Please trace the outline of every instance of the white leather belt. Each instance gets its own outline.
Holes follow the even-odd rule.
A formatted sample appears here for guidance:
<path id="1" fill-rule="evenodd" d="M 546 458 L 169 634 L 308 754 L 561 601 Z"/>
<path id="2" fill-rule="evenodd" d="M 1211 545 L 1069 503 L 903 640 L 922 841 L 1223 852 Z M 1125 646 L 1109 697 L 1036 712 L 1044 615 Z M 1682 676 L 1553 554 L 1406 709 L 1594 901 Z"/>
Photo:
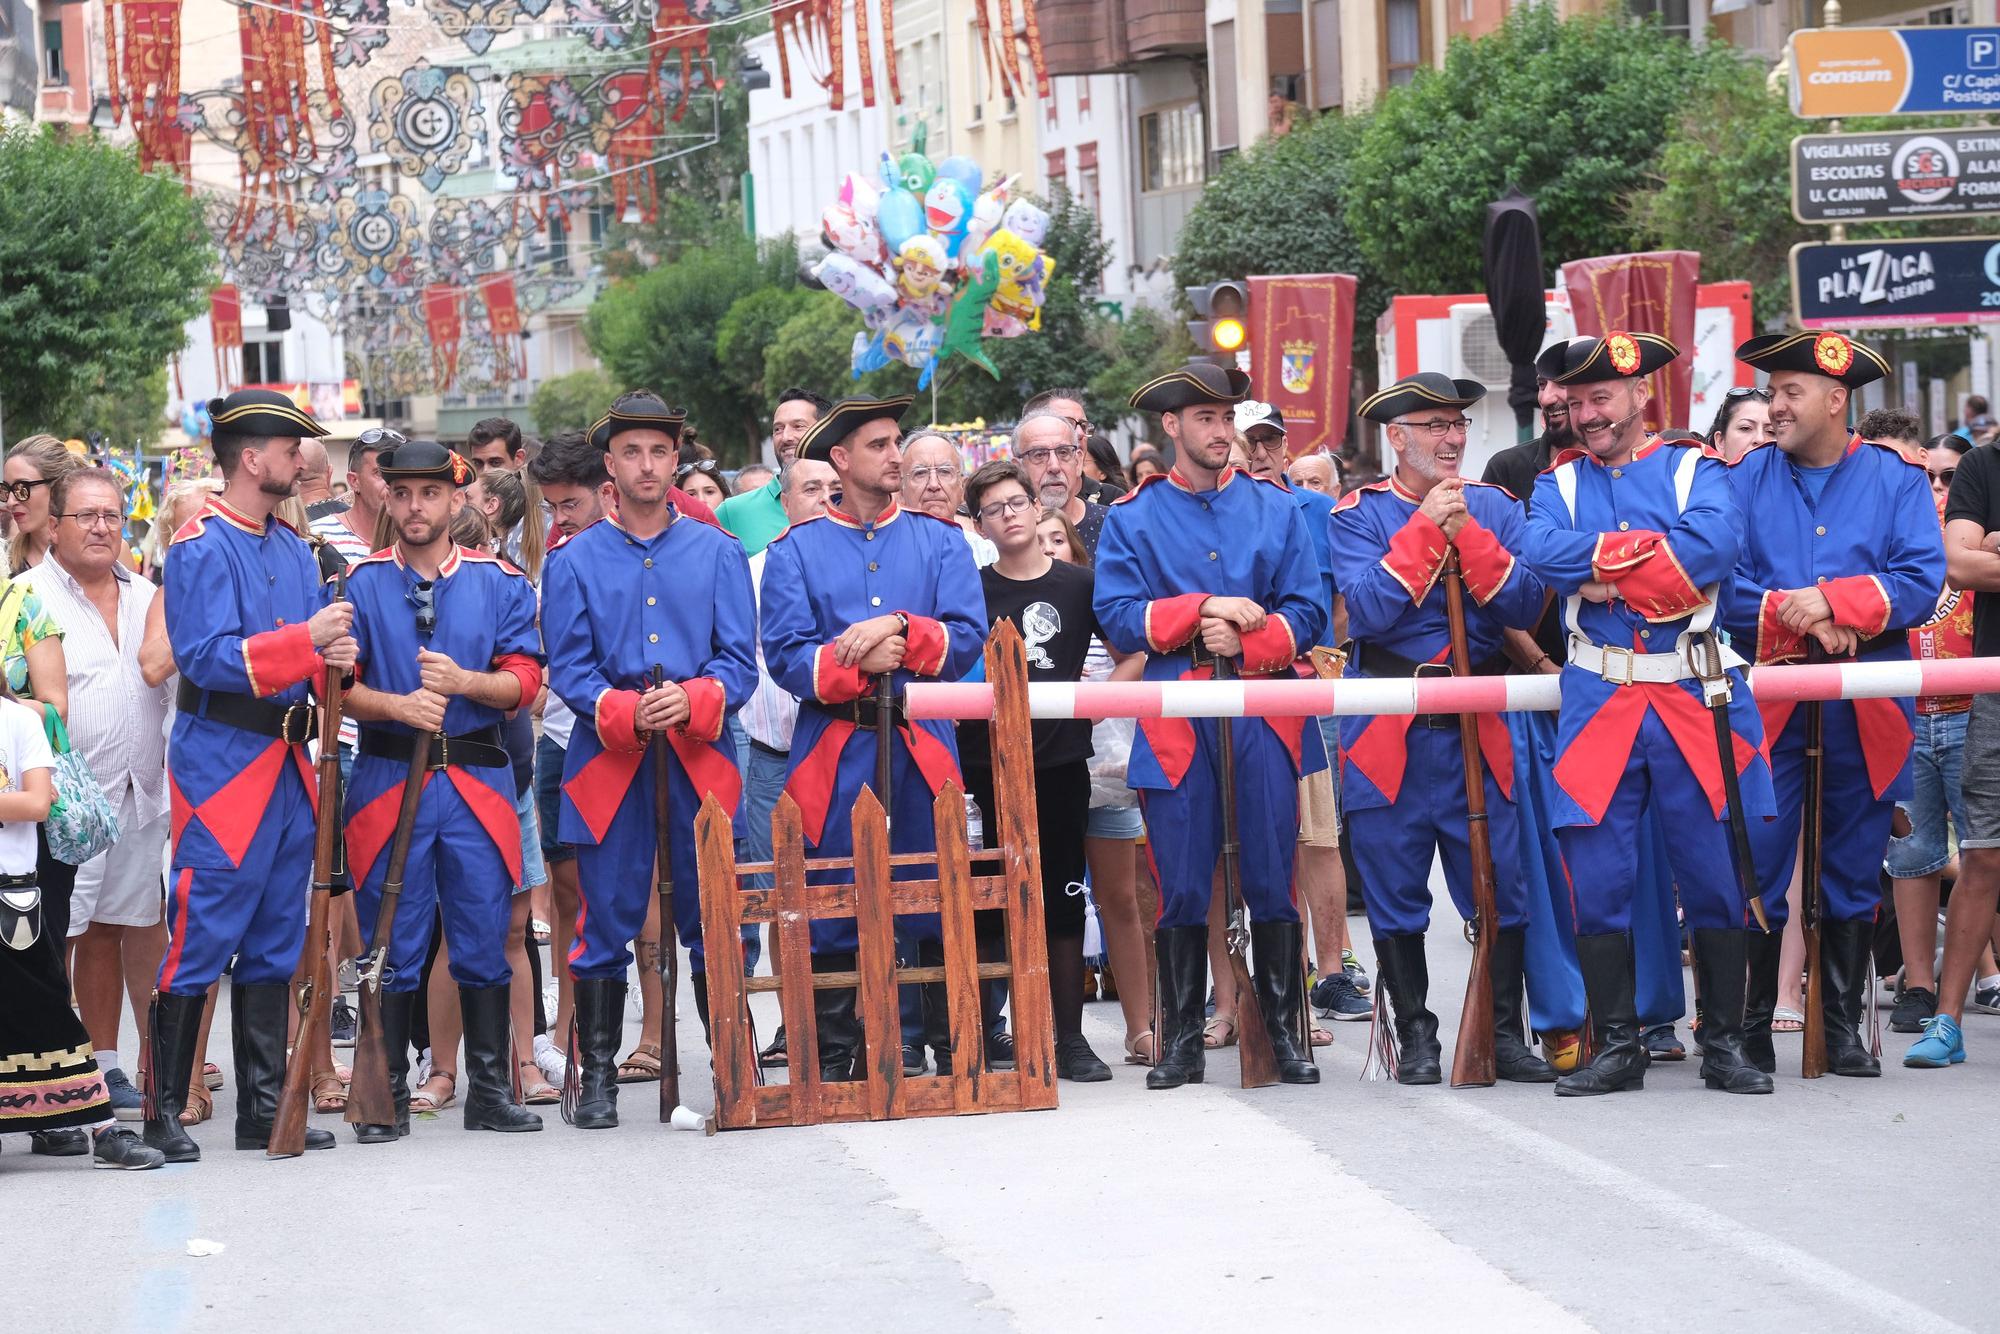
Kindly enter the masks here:
<path id="1" fill-rule="evenodd" d="M 1682 652 L 1642 653 L 1615 646 L 1602 646 L 1573 634 L 1568 642 L 1568 662 L 1579 669 L 1596 675 L 1612 685 L 1628 685 L 1638 683 L 1668 683 L 1696 678 L 1696 671 Z"/>

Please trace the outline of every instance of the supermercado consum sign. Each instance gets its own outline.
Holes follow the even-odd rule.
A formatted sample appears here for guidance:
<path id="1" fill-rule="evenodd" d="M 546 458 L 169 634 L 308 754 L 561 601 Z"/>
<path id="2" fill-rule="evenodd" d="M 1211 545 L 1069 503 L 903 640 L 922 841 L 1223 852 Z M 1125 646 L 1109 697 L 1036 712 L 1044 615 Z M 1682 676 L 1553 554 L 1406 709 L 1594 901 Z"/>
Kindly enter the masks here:
<path id="1" fill-rule="evenodd" d="M 1796 136 L 1791 152 L 1793 212 L 1799 221 L 1809 223 L 1965 216 L 2000 211 L 2000 129 L 1934 130 L 1907 132 Z"/>
<path id="2" fill-rule="evenodd" d="M 2000 27 L 1847 28 L 1794 31 L 1789 42 L 1791 103 L 1796 114 L 1808 118 L 1882 114 L 1973 114 L 2000 110 Z"/>
<path id="3" fill-rule="evenodd" d="M 1790 251 L 1794 301 L 1799 324 L 1807 328 L 1911 327 L 1966 324 L 2000 321 L 2000 236 L 1799 244 Z"/>

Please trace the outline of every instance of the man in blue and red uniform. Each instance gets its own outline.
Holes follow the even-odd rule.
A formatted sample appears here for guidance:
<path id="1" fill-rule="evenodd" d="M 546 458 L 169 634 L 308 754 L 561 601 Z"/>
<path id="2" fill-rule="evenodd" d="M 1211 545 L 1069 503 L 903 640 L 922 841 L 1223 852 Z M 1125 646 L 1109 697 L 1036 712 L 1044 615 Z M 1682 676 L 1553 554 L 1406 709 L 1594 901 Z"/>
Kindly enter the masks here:
<path id="1" fill-rule="evenodd" d="M 1722 620 L 1739 648 L 1754 648 L 1757 663 L 1798 660 L 1815 645 L 1824 658 L 1909 661 L 1908 629 L 1931 619 L 1945 575 L 1945 556 L 1927 469 L 1892 445 L 1863 440 L 1846 426 L 1853 391 L 1889 373 L 1881 354 L 1836 332 L 1807 332 L 1753 338 L 1737 349 L 1738 359 L 1770 376 L 1774 443 L 1753 447 L 1729 470 L 1739 509 L 1749 520 Z M 1820 953 L 1827 1067 L 1836 1075 L 1878 1076 L 1881 1068 L 1857 1032 L 1871 993 L 1871 950 L 1882 868 L 1896 802 L 1912 794 L 1913 699 L 1830 700 L 1821 704 L 1824 731 Z M 1780 945 L 1803 816 L 1806 708 L 1776 700 L 1761 707 L 1778 818 L 1751 828 L 1758 880 L 1772 931 L 1751 942 L 1746 1026 L 1750 1057 L 1765 1072 L 1776 1066 L 1769 1029 L 1778 994 Z"/>
<path id="2" fill-rule="evenodd" d="M 688 951 L 695 999 L 705 1030 L 709 1019 L 693 821 L 710 794 L 734 817 L 741 788 L 733 748 L 723 742 L 725 719 L 749 698 L 756 685 L 756 608 L 742 546 L 711 520 L 687 513 L 673 498 L 672 475 L 685 412 L 644 391 L 623 395 L 592 429 L 617 495 L 617 509 L 558 545 L 544 570 L 542 614 L 550 687 L 577 716 L 565 757 L 558 837 L 575 847 L 581 905 L 570 963 L 575 982 L 575 1029 L 582 1070 L 574 1124 L 586 1130 L 616 1126 L 616 1054 L 622 1031 L 631 941 L 640 934 L 655 889 L 655 785 L 646 747 L 656 733 L 669 745 L 669 810 L 674 925 Z M 741 957 L 728 947 L 721 966 L 741 968 Z"/>
<path id="3" fill-rule="evenodd" d="M 359 725 L 357 752 L 345 800 L 349 864 L 358 881 L 357 907 L 370 949 L 386 949 L 381 1008 L 397 1124 L 355 1126 L 363 1143 L 391 1142 L 408 1131 L 410 1023 L 434 921 L 440 914 L 462 1006 L 468 1092 L 463 1116 L 467 1129 L 539 1131 L 542 1120 L 514 1100 L 506 948 L 513 886 L 520 881 L 520 828 L 500 725 L 508 712 L 533 703 L 542 681 L 535 595 L 524 574 L 495 557 L 452 544 L 450 520 L 474 474 L 468 461 L 433 441 L 396 444 L 378 457 L 396 543 L 352 566 L 346 587 L 359 653 L 357 678 L 345 705 Z M 418 744 L 430 756 L 388 941 L 373 938 L 406 779 Z"/>
<path id="4" fill-rule="evenodd" d="M 245 390 L 211 402 L 212 446 L 225 486 L 175 536 L 165 586 L 167 631 L 182 680 L 169 754 L 173 850 L 168 917 L 172 940 L 160 968 L 151 1024 L 151 1090 L 144 1139 L 174 1163 L 198 1160 L 200 1151 L 181 1126 L 207 992 L 227 966 L 232 974 L 231 1010 L 237 1091 L 236 1148 L 266 1149 L 285 1066 L 290 985 L 304 939 L 317 781 L 305 745 L 317 732 L 308 685 L 355 662 L 350 605 L 323 606 L 316 563 L 307 542 L 271 512 L 297 489 L 302 438 L 327 434 L 312 417 L 274 390 Z M 332 1148 L 332 1134 L 313 1127 L 306 1134 L 307 1148 Z"/>
<path id="5" fill-rule="evenodd" d="M 875 786 L 877 761 L 877 681 L 886 674 L 898 690 L 917 678 L 958 680 L 978 661 L 986 636 L 985 601 L 969 547 L 956 525 L 901 506 L 900 421 L 913 399 L 841 400 L 815 422 L 799 445 L 798 459 L 830 462 L 839 478 L 840 499 L 824 513 L 792 526 L 768 545 L 762 581 L 762 642 L 770 676 L 801 703 L 791 750 L 786 790 L 799 805 L 805 837 L 823 858 L 852 854 L 851 810 L 863 786 Z M 888 808 L 892 852 L 934 852 L 932 801 L 946 782 L 961 782 L 952 722 L 894 719 Z M 814 994 L 822 1080 L 850 1080 L 863 1053 L 853 989 L 820 989 Z M 847 971 L 854 967 L 858 939 L 853 918 L 813 922 L 814 970 Z M 921 947 L 939 939 L 935 917 L 908 920 L 902 927 Z M 905 1048 L 921 1038 L 905 1030 Z"/>
<path id="6" fill-rule="evenodd" d="M 1505 674 L 1504 629 L 1532 630 L 1544 609 L 1545 586 L 1516 559 L 1526 534 L 1523 507 L 1502 487 L 1466 481 L 1459 472 L 1469 423 L 1464 410 L 1484 396 L 1483 386 L 1426 371 L 1386 387 L 1360 405 L 1363 418 L 1385 425 L 1398 462 L 1392 476 L 1342 497 L 1331 524 L 1335 577 L 1346 599 L 1352 645 L 1347 677 L 1449 675 L 1453 665 L 1444 573 L 1455 556 L 1464 585 L 1466 635 L 1473 674 Z M 1427 1007 L 1428 974 L 1424 940 L 1432 904 L 1428 886 L 1433 857 L 1442 849 L 1448 889 L 1462 917 L 1475 920 L 1463 749 L 1458 714 L 1353 716 L 1342 719 L 1343 799 L 1384 985 L 1394 1010 L 1399 1082 L 1432 1085 L 1442 1079 L 1437 1017 Z M 1522 1009 L 1527 889 L 1520 876 L 1511 735 L 1499 715 L 1481 714 L 1478 721 L 1498 923 L 1491 964 L 1497 1074 L 1510 1082 L 1552 1082 L 1555 1073 L 1525 1045 Z"/>
<path id="7" fill-rule="evenodd" d="M 1328 621 L 1320 568 L 1302 511 L 1286 491 L 1233 469 L 1228 462 L 1234 431 L 1232 406 L 1247 397 L 1248 378 L 1240 372 L 1192 362 L 1141 387 L 1130 402 L 1135 409 L 1158 413 L 1177 450 L 1177 465 L 1113 502 L 1100 540 L 1095 607 L 1108 644 L 1121 653 L 1146 653 L 1146 680 L 1209 679 L 1219 658 L 1232 659 L 1240 676 L 1291 675 L 1297 658 L 1319 642 Z M 1202 1015 L 1207 973 L 1207 922 L 1222 839 L 1218 725 L 1215 720 L 1142 719 L 1128 763 L 1128 783 L 1139 792 L 1161 901 L 1156 943 L 1165 1030 L 1148 1088 L 1173 1088 L 1204 1079 Z M 1293 1025 L 1303 994 L 1301 926 L 1293 895 L 1300 777 L 1326 768 L 1323 741 L 1311 719 L 1242 719 L 1232 722 L 1242 891 L 1252 924 L 1255 986 L 1284 1082 L 1316 1083 L 1318 1071 Z"/>
<path id="8" fill-rule="evenodd" d="M 1641 1087 L 1648 1064 L 1636 1013 L 1631 925 L 1643 817 L 1649 801 L 1671 834 L 1669 853 L 1694 951 L 1704 1009 L 1702 1074 L 1709 1087 L 1740 1093 L 1769 1093 L 1771 1078 L 1746 1061 L 1742 1045 L 1748 910 L 1733 860 L 1717 731 L 1693 663 L 1713 649 L 1727 665 L 1710 687 L 1719 701 L 1725 694 L 1744 817 L 1757 822 L 1771 814 L 1770 772 L 1760 752 L 1762 728 L 1736 659 L 1708 637 L 1739 554 L 1742 526 L 1724 464 L 1693 443 L 1664 440 L 1644 429 L 1647 377 L 1679 355 L 1671 343 L 1652 334 L 1618 332 L 1554 344 L 1538 359 L 1538 374 L 1564 387 L 1580 448 L 1564 451 L 1538 480 L 1527 520 L 1526 564 L 1563 599 L 1569 641 L 1556 750 L 1553 813 L 1575 900 L 1578 954 L 1597 1038 L 1592 1063 L 1557 1080 L 1558 1096 L 1588 1096 Z"/>

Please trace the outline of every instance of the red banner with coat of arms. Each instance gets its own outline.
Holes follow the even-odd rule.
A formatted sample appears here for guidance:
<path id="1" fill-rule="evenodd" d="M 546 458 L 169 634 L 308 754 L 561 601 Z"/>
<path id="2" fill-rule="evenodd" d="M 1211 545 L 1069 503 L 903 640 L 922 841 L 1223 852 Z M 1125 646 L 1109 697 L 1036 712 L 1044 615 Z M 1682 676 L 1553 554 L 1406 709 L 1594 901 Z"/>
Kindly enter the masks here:
<path id="1" fill-rule="evenodd" d="M 1648 377 L 1650 393 L 1644 417 L 1649 430 L 1690 429 L 1696 312 L 1700 254 L 1692 251 L 1663 251 L 1585 259 L 1563 264 L 1560 278 L 1568 292 L 1578 335 L 1600 336 L 1610 331 L 1654 334 L 1669 339 L 1682 354 L 1672 363 Z"/>
<path id="2" fill-rule="evenodd" d="M 1278 408 L 1285 420 L 1289 456 L 1296 458 L 1322 449 L 1337 450 L 1345 441 L 1348 425 L 1356 277 L 1342 274 L 1255 276 L 1248 279 L 1252 394 Z"/>

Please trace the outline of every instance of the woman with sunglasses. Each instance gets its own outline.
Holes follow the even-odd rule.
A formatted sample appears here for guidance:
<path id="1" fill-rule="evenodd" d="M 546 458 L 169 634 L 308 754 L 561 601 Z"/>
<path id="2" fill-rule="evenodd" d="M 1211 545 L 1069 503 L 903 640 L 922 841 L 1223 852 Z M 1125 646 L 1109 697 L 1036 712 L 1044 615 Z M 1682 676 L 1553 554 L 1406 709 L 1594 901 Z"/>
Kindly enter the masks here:
<path id="1" fill-rule="evenodd" d="M 720 466 L 711 459 L 701 459 L 684 463 L 676 472 L 674 485 L 712 509 L 722 503 L 728 493 Z"/>
<path id="2" fill-rule="evenodd" d="M 1753 446 L 1771 439 L 1769 390 L 1755 387 L 1739 387 L 1728 390 L 1705 440 L 1730 463 L 1734 463 Z"/>
<path id="3" fill-rule="evenodd" d="M 10 571 L 16 573 L 42 563 L 55 535 L 49 498 L 54 484 L 82 465 L 82 460 L 51 435 L 39 434 L 26 437 L 9 449 L 4 466 L 4 482 L 0 484 L 0 494 L 4 494 L 13 529 L 8 550 Z"/>

